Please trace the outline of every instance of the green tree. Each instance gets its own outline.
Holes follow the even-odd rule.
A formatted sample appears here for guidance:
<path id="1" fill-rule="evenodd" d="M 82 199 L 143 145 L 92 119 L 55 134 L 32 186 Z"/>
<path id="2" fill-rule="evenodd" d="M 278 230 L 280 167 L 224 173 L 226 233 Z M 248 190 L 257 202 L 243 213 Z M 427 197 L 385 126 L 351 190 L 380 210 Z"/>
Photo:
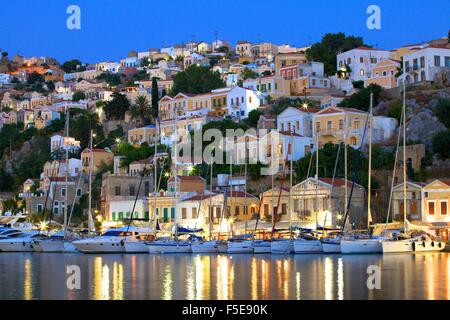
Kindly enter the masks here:
<path id="1" fill-rule="evenodd" d="M 159 104 L 158 104 L 160 99 L 159 94 L 158 82 L 156 77 L 153 77 L 152 80 L 152 89 L 151 93 L 152 103 L 152 114 L 154 118 L 157 118 L 159 114 Z"/>
<path id="2" fill-rule="evenodd" d="M 151 63 L 150 59 L 147 57 L 145 57 L 141 59 L 141 67 L 145 67 L 144 68 L 149 66 Z"/>
<path id="3" fill-rule="evenodd" d="M 81 91 L 77 91 L 73 94 L 72 99 L 74 102 L 78 102 L 78 101 L 86 99 L 86 98 L 85 94 Z"/>
<path id="4" fill-rule="evenodd" d="M 437 133 L 432 139 L 433 152 L 437 153 L 442 159 L 449 159 L 450 157 L 450 129 Z"/>
<path id="5" fill-rule="evenodd" d="M 307 57 L 309 61 L 319 61 L 323 63 L 325 69 L 325 73 L 330 76 L 335 74 L 337 69 L 337 63 L 336 59 L 338 54 L 355 48 L 359 46 L 364 46 L 364 43 L 362 37 L 346 36 L 345 33 L 339 32 L 341 33 L 328 33 L 323 36 L 321 42 L 313 44 L 306 52 Z"/>
<path id="6" fill-rule="evenodd" d="M 248 118 L 243 121 L 249 126 L 255 128 L 257 127 L 257 124 L 261 115 L 262 115 L 262 112 L 256 109 L 253 110 L 248 113 Z"/>
<path id="7" fill-rule="evenodd" d="M 354 108 L 365 111 L 369 110 L 370 102 L 370 93 L 373 93 L 373 105 L 376 106 L 379 101 L 380 95 L 384 89 L 382 87 L 376 84 L 370 84 L 367 88 L 363 88 L 358 92 L 344 99 L 339 105 L 339 107 Z"/>
<path id="8" fill-rule="evenodd" d="M 154 119 L 152 115 L 152 108 L 146 96 L 142 95 L 138 95 L 140 96 L 137 96 L 132 107 L 130 108 L 130 112 L 132 119 L 142 123 L 143 125 L 147 125 L 153 123 Z"/>
<path id="9" fill-rule="evenodd" d="M 241 79 L 243 80 L 252 79 L 256 79 L 259 75 L 258 73 L 248 68 L 245 68 L 242 72 L 240 76 Z"/>
<path id="10" fill-rule="evenodd" d="M 122 79 L 120 75 L 116 74 L 107 73 L 103 73 L 96 78 L 99 80 L 104 80 L 108 85 L 113 87 L 117 86 L 121 84 L 121 79 Z"/>
<path id="11" fill-rule="evenodd" d="M 207 67 L 203 67 L 195 65 L 192 65 L 186 69 L 186 70 L 175 75 L 173 78 L 174 83 L 172 91 L 172 95 L 175 95 L 181 92 L 196 94 L 206 93 L 218 88 L 224 87 L 225 85 L 218 72 L 213 72 Z"/>
<path id="12" fill-rule="evenodd" d="M 30 85 L 34 85 L 38 83 L 42 83 L 41 84 L 45 81 L 44 80 L 43 76 L 36 72 L 34 72 L 30 74 L 27 79 L 27 84 Z"/>
<path id="13" fill-rule="evenodd" d="M 76 139 L 80 141 L 81 147 L 83 149 L 87 148 L 89 144 L 90 140 L 90 132 L 92 129 L 96 136 L 96 141 L 99 141 L 103 139 L 104 135 L 103 129 L 99 122 L 98 117 L 96 113 L 87 112 L 86 110 L 76 109 L 71 109 L 70 112 L 71 117 L 70 124 L 70 135 Z"/>
<path id="14" fill-rule="evenodd" d="M 66 72 L 67 73 L 71 73 L 84 70 L 86 69 L 82 66 L 82 62 L 81 61 L 77 59 L 72 59 L 74 60 L 71 60 L 64 62 L 62 66 L 61 65 L 62 70 Z"/>
<path id="15" fill-rule="evenodd" d="M 129 110 L 130 106 L 130 103 L 128 99 L 124 94 L 118 92 L 114 92 L 112 96 L 112 100 L 107 102 L 104 108 L 105 114 L 108 120 L 123 120 L 125 116 L 125 113 Z"/>
<path id="16" fill-rule="evenodd" d="M 435 114 L 439 119 L 446 127 L 450 129 L 450 99 L 446 99 L 440 98 L 435 109 Z"/>

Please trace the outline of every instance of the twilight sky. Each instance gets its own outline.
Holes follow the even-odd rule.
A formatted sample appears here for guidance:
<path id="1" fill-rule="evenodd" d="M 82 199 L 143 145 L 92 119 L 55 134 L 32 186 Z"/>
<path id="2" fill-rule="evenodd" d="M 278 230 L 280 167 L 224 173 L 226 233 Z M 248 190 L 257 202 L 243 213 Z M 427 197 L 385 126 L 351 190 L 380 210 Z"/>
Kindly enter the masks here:
<path id="1" fill-rule="evenodd" d="M 385 49 L 391 49 L 397 46 L 425 41 L 445 36 L 450 28 L 450 0 L 318 0 L 314 1 L 296 0 L 194 0 L 187 1 L 175 0 L 167 1 L 139 0 L 0 0 L 0 48 L 9 52 L 11 56 L 17 53 L 27 56 L 53 56 L 62 62 L 71 58 L 78 58 L 85 62 L 94 62 L 102 60 L 117 60 L 125 55 L 131 49 L 143 51 L 149 48 L 196 40 L 213 41 L 217 30 L 221 39 L 229 40 L 233 44 L 238 40 L 263 41 L 300 46 L 319 41 L 326 32 L 344 32 L 348 34 L 363 36 L 366 43 Z M 382 30 L 369 30 L 366 26 L 366 8 L 373 3 L 381 7 Z M 66 26 L 66 9 L 71 3 L 81 7 L 81 30 L 68 30 Z"/>

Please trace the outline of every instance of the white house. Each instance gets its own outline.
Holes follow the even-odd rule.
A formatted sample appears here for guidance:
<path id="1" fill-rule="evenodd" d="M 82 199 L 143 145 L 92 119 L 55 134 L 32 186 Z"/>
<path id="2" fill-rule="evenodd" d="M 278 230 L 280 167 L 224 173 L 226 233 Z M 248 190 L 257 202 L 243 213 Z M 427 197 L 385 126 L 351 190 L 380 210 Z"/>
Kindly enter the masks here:
<path id="1" fill-rule="evenodd" d="M 257 109 L 260 105 L 260 100 L 256 93 L 252 90 L 239 87 L 235 86 L 229 92 L 227 96 L 227 108 L 228 115 L 242 119 L 247 118 L 250 111 Z"/>
<path id="2" fill-rule="evenodd" d="M 446 72 L 450 72 L 450 45 L 449 48 L 442 46 L 430 46 L 425 48 L 424 48 L 403 56 L 403 68 L 404 72 L 400 79 L 404 79 L 408 84 L 423 81 L 434 81 L 437 74 L 443 71 Z"/>
<path id="3" fill-rule="evenodd" d="M 12 78 L 10 74 L 1 74 L 0 72 L 0 84 L 9 84 L 11 82 Z"/>
<path id="4" fill-rule="evenodd" d="M 357 48 L 347 51 L 337 55 L 337 71 L 346 71 L 346 66 L 349 66 L 351 68 L 349 76 L 352 81 L 363 81 L 367 79 L 368 75 L 370 75 L 370 70 L 379 62 L 386 59 L 390 58 L 390 51 L 377 49 L 368 47 L 357 47 Z"/>
<path id="5" fill-rule="evenodd" d="M 51 140 L 50 149 L 51 153 L 61 149 L 65 151 L 65 150 L 69 150 L 69 152 L 75 152 L 79 150 L 80 150 L 80 141 L 75 140 L 75 138 L 70 137 L 66 137 L 59 135 L 54 135 L 49 139 Z"/>
<path id="6" fill-rule="evenodd" d="M 304 136 L 308 137 L 312 137 L 312 128 L 313 114 L 317 111 L 310 109 L 302 110 L 299 108 L 290 107 L 285 109 L 282 113 L 277 116 L 277 128 L 279 132 L 292 132 Z"/>

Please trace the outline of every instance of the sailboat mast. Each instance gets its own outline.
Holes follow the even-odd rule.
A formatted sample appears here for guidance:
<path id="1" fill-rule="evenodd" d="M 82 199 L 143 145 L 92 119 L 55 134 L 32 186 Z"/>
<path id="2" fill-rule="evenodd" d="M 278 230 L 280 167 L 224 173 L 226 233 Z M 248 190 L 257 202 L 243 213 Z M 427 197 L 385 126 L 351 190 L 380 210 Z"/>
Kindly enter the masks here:
<path id="1" fill-rule="evenodd" d="M 348 143 L 347 139 L 348 135 L 348 119 L 347 112 L 344 112 L 345 120 L 344 119 L 345 124 L 344 139 L 344 171 L 345 189 L 344 210 L 346 214 L 348 210 L 348 160 Z"/>
<path id="2" fill-rule="evenodd" d="M 367 229 L 368 231 L 370 227 L 371 213 L 371 184 L 372 162 L 372 149 L 373 119 L 373 93 L 371 93 L 370 96 L 370 102 L 369 123 L 369 161 L 368 182 L 368 202 Z"/>
<path id="3" fill-rule="evenodd" d="M 177 167 L 178 158 L 177 160 L 178 154 L 178 150 L 177 146 L 178 142 L 178 135 L 177 114 L 177 109 L 175 106 L 174 112 L 175 110 L 174 123 L 175 128 L 174 153 L 174 172 L 175 170 L 174 176 L 175 186 L 174 205 L 174 209 L 175 231 L 175 239 L 178 240 L 178 219 L 177 208 L 178 186 L 178 165 Z"/>
<path id="4" fill-rule="evenodd" d="M 407 185 L 406 154 L 406 86 L 404 80 L 403 83 L 403 197 L 404 203 L 403 207 L 404 223 L 404 231 L 406 234 L 407 228 L 407 220 L 406 222 L 407 214 Z"/>
<path id="5" fill-rule="evenodd" d="M 292 135 L 293 135 L 291 132 L 291 138 L 289 150 L 290 156 L 290 180 L 289 199 L 289 230 L 291 238 L 292 236 L 292 213 L 294 210 L 293 211 L 292 201 L 292 197 L 293 177 L 293 139 Z"/>
<path id="6" fill-rule="evenodd" d="M 213 181 L 213 158 L 211 158 L 211 162 L 210 167 L 211 165 L 210 180 L 210 203 L 208 216 L 209 228 L 209 241 L 213 240 L 212 239 L 212 216 L 214 211 L 212 207 L 212 199 Z"/>
<path id="7" fill-rule="evenodd" d="M 315 207 L 316 215 L 315 213 L 316 223 L 316 230 L 318 227 L 318 203 L 318 198 L 319 180 L 319 144 L 318 133 L 316 133 L 316 148 L 317 146 L 316 155 L 316 188 L 315 203 Z"/>
<path id="8" fill-rule="evenodd" d="M 158 119 L 156 119 L 155 126 L 156 124 L 155 131 L 156 135 L 154 143 L 155 144 L 154 151 L 154 159 L 153 163 L 154 167 L 154 198 L 153 196 L 154 204 L 153 210 L 154 230 L 155 238 L 156 240 L 157 230 L 157 222 L 156 209 L 156 205 L 157 187 L 158 182 L 157 181 L 157 147 L 159 136 Z M 162 175 L 162 171 L 161 169 L 161 173 Z"/>
<path id="9" fill-rule="evenodd" d="M 65 157 L 66 162 L 65 183 L 64 213 L 64 237 L 67 238 L 68 218 L 67 212 L 68 204 L 68 186 L 69 164 L 69 152 L 67 144 L 65 147 L 66 154 Z M 68 141 L 69 133 L 69 121 L 70 113 L 69 109 L 66 109 L 66 124 L 65 137 L 63 140 L 63 146 L 65 145 L 65 141 L 64 140 Z"/>
<path id="10" fill-rule="evenodd" d="M 90 232 L 94 229 L 93 225 L 92 210 L 92 181 L 93 161 L 93 130 L 91 130 L 90 135 L 90 151 L 89 172 L 89 187 L 88 208 L 88 231 Z"/>
<path id="11" fill-rule="evenodd" d="M 247 214 L 248 214 L 247 195 L 247 165 L 248 153 L 247 136 L 245 136 L 245 157 L 244 161 L 245 181 L 245 187 L 244 192 L 245 190 L 244 199 L 244 207 L 245 227 L 245 234 L 247 234 L 247 228 L 248 218 Z"/>

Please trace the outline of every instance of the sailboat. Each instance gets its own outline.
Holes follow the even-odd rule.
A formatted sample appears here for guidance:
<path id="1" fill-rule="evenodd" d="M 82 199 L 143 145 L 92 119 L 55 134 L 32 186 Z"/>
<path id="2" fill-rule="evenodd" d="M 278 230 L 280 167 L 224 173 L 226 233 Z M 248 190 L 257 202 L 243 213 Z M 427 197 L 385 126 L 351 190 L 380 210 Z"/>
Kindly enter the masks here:
<path id="1" fill-rule="evenodd" d="M 321 241 L 310 232 L 301 232 L 299 237 L 294 240 L 294 254 L 315 253 L 319 253 L 323 251 Z M 318 203 L 319 176 L 318 167 L 319 169 L 319 150 L 318 137 L 316 134 L 316 195 L 315 200 L 317 205 Z M 317 206 L 316 211 L 316 229 L 318 226 L 318 217 Z"/>
<path id="2" fill-rule="evenodd" d="M 178 239 L 179 232 L 178 219 L 178 209 L 177 205 L 178 197 L 178 174 L 177 170 L 178 158 L 178 135 L 177 114 L 177 110 L 175 107 L 174 118 L 174 124 L 175 128 L 174 133 L 173 147 L 174 153 L 174 175 L 173 173 L 175 189 L 174 196 L 174 231 L 173 229 L 174 237 L 172 238 L 155 240 L 147 243 L 148 252 L 151 254 L 165 254 L 188 253 L 192 253 L 191 242 L 189 241 L 182 241 Z"/>
<path id="3" fill-rule="evenodd" d="M 406 86 L 404 81 L 403 84 L 403 107 L 401 119 L 402 120 L 403 142 L 403 204 L 404 202 L 403 210 L 404 230 L 405 236 L 396 236 L 393 238 L 382 241 L 382 250 L 383 254 L 396 253 L 419 252 L 431 252 L 440 251 L 445 248 L 445 242 L 432 240 L 429 235 L 424 235 L 413 237 L 406 236 L 408 233 L 407 206 L 407 183 L 406 160 Z M 393 183 L 391 189 L 391 197 L 389 205 L 388 214 L 389 216 L 392 193 Z M 400 131 L 397 144 L 397 151 L 400 142 Z M 395 162 L 397 162 L 397 152 L 396 153 Z M 394 177 L 396 168 L 394 164 Z"/>
<path id="4" fill-rule="evenodd" d="M 69 153 L 69 149 L 66 144 L 65 160 L 66 164 L 65 173 L 65 202 L 66 206 L 64 209 L 64 224 L 62 232 L 57 232 L 44 239 L 39 239 L 34 241 L 34 244 L 36 251 L 47 253 L 77 252 L 77 249 L 73 245 L 68 239 L 68 227 L 70 219 L 67 214 L 68 194 L 68 179 L 70 170 Z M 67 109 L 66 114 L 65 141 L 69 136 L 70 114 L 69 108 Z M 76 194 L 75 193 L 73 203 L 71 207 L 72 213 L 76 198 Z M 81 174 L 78 181 L 77 189 L 81 179 Z"/>
<path id="5" fill-rule="evenodd" d="M 350 238 L 346 237 L 341 240 L 341 252 L 344 254 L 373 254 L 382 252 L 382 240 L 376 237 L 368 236 L 362 236 L 360 237 Z M 368 119 L 369 131 L 369 161 L 368 184 L 368 200 L 367 223 L 367 230 L 369 230 L 371 219 L 371 186 L 372 142 L 373 120 L 373 93 L 371 93 L 370 98 L 370 110 Z M 362 146 L 364 139 L 364 135 L 362 140 L 361 145 Z"/>

